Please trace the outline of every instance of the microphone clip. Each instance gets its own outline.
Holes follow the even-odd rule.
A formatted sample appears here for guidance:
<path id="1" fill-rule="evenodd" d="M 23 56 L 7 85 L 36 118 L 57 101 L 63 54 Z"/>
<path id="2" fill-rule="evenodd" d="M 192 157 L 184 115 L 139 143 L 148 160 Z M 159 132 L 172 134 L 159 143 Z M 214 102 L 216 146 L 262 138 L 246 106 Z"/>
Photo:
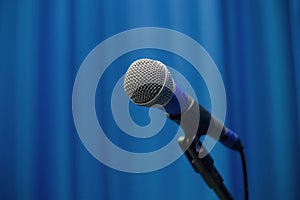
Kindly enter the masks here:
<path id="1" fill-rule="evenodd" d="M 198 137 L 190 138 L 186 136 L 182 136 L 178 138 L 178 142 L 183 151 L 185 151 L 185 154 L 193 168 L 194 168 L 195 172 L 200 174 L 206 182 L 208 186 L 212 189 L 213 189 L 220 199 L 225 200 L 233 200 L 232 196 L 226 187 L 223 182 L 223 178 L 222 177 L 217 170 L 214 165 L 214 161 L 210 155 L 209 155 L 204 147 L 200 141 Z"/>

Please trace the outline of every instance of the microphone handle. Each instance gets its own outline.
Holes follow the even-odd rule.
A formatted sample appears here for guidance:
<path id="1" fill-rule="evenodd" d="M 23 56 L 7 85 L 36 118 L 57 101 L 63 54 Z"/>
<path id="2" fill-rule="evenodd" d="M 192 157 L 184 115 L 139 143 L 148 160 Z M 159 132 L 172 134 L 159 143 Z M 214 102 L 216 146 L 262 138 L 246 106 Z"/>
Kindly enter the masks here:
<path id="1" fill-rule="evenodd" d="M 186 95 L 188 104 L 188 106 L 184 112 L 179 115 L 175 116 L 169 115 L 169 118 L 174 121 L 182 127 L 187 137 L 191 137 L 196 136 L 198 139 L 203 135 L 207 134 L 216 140 L 222 141 L 221 143 L 230 148 L 234 150 L 241 151 L 243 147 L 240 140 L 235 132 L 224 126 L 224 124 L 214 117 L 202 106 L 192 98 L 188 95 Z M 195 130 L 194 130 L 196 126 L 197 130 Z M 221 135 L 217 134 L 221 132 Z M 210 131 L 208 134 L 208 130 Z M 196 135 L 195 135 L 195 131 L 196 131 Z"/>

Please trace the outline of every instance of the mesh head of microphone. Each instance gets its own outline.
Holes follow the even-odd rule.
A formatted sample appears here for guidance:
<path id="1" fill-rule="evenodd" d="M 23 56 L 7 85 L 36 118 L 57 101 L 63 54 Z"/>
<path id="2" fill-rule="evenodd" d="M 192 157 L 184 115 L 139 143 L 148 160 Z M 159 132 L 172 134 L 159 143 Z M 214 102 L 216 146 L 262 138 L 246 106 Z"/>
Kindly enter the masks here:
<path id="1" fill-rule="evenodd" d="M 164 106 L 169 102 L 172 96 L 175 91 L 175 86 L 174 81 L 171 74 L 167 68 L 164 64 L 156 60 L 148 59 L 139 59 L 132 63 L 127 71 L 125 75 L 124 84 L 124 89 L 127 94 L 131 100 L 135 103 L 139 105 L 146 106 L 160 105 Z"/>

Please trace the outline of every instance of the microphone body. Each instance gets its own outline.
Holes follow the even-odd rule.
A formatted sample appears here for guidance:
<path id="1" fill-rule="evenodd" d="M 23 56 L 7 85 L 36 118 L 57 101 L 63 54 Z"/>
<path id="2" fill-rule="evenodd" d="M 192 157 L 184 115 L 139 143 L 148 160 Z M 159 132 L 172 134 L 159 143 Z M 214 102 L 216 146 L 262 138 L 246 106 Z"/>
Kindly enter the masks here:
<path id="1" fill-rule="evenodd" d="M 222 130 L 219 138 L 214 137 L 214 133 L 210 135 L 215 139 L 218 140 L 223 144 L 228 147 L 234 150 L 240 151 L 242 149 L 242 145 L 240 140 L 236 133 L 228 128 L 221 122 L 216 118 L 212 116 L 210 112 L 209 112 L 202 106 L 191 97 L 183 92 L 176 84 L 176 90 L 170 101 L 165 105 L 163 106 L 165 110 L 169 115 L 168 117 L 175 122 L 181 126 L 187 136 L 193 135 L 193 130 L 190 128 L 195 126 L 198 127 L 196 137 L 200 138 L 203 135 L 207 134 L 210 126 L 211 126 L 211 131 L 217 130 Z M 186 119 L 188 120 L 181 120 Z"/>

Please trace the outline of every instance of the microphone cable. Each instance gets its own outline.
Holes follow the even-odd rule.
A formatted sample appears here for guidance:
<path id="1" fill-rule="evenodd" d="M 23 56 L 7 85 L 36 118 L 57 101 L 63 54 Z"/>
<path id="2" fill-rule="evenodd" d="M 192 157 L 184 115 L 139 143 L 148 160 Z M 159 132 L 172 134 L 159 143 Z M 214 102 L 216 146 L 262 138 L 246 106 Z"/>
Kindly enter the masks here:
<path id="1" fill-rule="evenodd" d="M 243 148 L 239 151 L 241 157 L 242 167 L 243 172 L 244 188 L 244 199 L 247 200 L 248 200 L 249 196 L 248 187 L 248 178 L 247 171 L 246 160 Z"/>

